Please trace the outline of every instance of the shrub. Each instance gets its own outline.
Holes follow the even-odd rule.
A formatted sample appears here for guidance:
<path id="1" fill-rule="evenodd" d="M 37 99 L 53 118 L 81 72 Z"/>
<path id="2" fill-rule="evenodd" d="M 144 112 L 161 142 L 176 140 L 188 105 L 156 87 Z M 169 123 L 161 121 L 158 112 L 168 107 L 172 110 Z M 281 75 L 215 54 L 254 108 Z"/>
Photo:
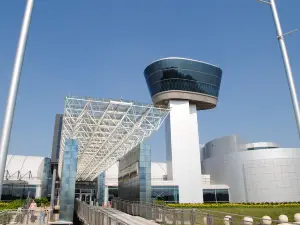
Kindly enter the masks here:
<path id="1" fill-rule="evenodd" d="M 21 207 L 22 207 L 25 202 L 26 201 L 21 199 L 19 200 L 15 200 L 9 203 L 10 210 L 11 209 L 15 209 Z"/>
<path id="2" fill-rule="evenodd" d="M 9 203 L 5 202 L 0 202 L 0 208 L 5 207 L 7 207 Z"/>
<path id="3" fill-rule="evenodd" d="M 40 204 L 49 205 L 49 200 L 45 197 L 41 198 L 36 198 L 35 201 L 36 202 L 38 207 L 39 207 L 42 205 Z"/>
<path id="4" fill-rule="evenodd" d="M 23 206 L 24 202 L 26 201 L 24 200 L 15 200 L 11 202 L 0 202 L 0 210 L 16 209 Z"/>
<path id="5" fill-rule="evenodd" d="M 182 204 L 168 204 L 169 207 L 174 208 L 277 208 L 290 207 L 294 208 L 296 207 L 300 207 L 300 203 L 296 202 L 282 203 L 278 203 L 271 202 L 267 203 L 213 203 L 193 204 L 186 204 L 188 203 Z"/>
<path id="6" fill-rule="evenodd" d="M 159 205 L 166 205 L 166 203 L 162 200 L 154 200 L 153 203 Z"/>

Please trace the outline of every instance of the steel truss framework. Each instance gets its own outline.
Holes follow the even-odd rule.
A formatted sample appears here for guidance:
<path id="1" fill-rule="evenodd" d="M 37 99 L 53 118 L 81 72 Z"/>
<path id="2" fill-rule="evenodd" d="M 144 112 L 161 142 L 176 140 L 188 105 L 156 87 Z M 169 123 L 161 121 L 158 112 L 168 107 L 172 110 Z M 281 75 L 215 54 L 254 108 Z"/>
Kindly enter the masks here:
<path id="1" fill-rule="evenodd" d="M 65 139 L 77 139 L 79 147 L 78 153 L 77 180 L 88 181 L 94 180 L 100 173 L 104 171 L 116 162 L 121 157 L 152 134 L 152 132 L 158 130 L 169 112 L 169 108 L 160 108 L 149 105 L 120 100 L 83 98 L 71 97 L 65 97 L 65 104 L 60 147 L 59 166 L 59 174 L 61 177 L 62 162 L 64 151 Z"/>

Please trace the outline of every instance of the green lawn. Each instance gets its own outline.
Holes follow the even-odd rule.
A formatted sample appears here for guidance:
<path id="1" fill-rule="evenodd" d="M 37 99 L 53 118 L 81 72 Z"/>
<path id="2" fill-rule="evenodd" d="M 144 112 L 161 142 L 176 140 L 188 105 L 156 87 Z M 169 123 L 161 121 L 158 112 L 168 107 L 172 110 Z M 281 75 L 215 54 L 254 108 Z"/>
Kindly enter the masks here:
<path id="1" fill-rule="evenodd" d="M 269 207 L 271 208 L 212 208 L 202 209 L 204 210 L 199 209 L 200 211 L 204 211 L 208 210 L 212 212 L 211 214 L 214 216 L 222 218 L 226 214 L 219 213 L 222 212 L 236 214 L 244 215 L 247 216 L 256 217 L 260 218 L 266 215 L 270 216 L 273 220 L 277 220 L 279 216 L 279 215 L 284 214 L 288 216 L 289 220 L 289 222 L 293 222 L 294 220 L 294 214 L 296 213 L 300 213 L 300 207 L 291 207 L 273 208 Z M 242 217 L 235 216 L 234 219 L 242 219 Z"/>
<path id="2" fill-rule="evenodd" d="M 224 225 L 224 216 L 231 216 L 232 218 L 233 225 L 243 225 L 244 221 L 243 220 L 245 216 L 253 217 L 253 225 L 261 223 L 261 218 L 264 216 L 270 216 L 273 221 L 271 225 L 277 225 L 277 221 L 279 216 L 283 214 L 288 216 L 290 222 L 294 222 L 294 213 L 300 213 L 300 207 L 287 207 L 289 206 L 281 207 L 274 207 L 262 208 L 254 207 L 248 206 L 250 207 L 240 207 L 208 208 L 210 207 L 200 208 L 196 209 L 196 225 L 205 225 L 204 218 L 207 218 L 207 215 L 209 215 L 211 220 L 212 220 L 210 224 L 215 225 Z M 180 211 L 179 212 L 176 217 L 179 222 L 183 216 L 185 222 L 190 220 L 191 216 L 191 212 L 188 208 L 182 209 L 176 209 Z M 172 211 L 166 215 L 166 219 L 168 224 L 172 224 L 173 219 L 173 215 Z M 182 210 L 182 214 L 181 214 L 180 210 Z"/>

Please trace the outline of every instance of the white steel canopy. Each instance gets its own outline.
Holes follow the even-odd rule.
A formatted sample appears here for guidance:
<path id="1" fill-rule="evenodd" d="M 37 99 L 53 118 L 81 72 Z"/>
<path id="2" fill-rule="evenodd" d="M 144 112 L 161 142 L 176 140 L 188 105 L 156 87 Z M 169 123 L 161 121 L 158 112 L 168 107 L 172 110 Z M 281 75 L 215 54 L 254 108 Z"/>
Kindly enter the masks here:
<path id="1" fill-rule="evenodd" d="M 152 105 L 120 100 L 102 99 L 94 99 L 86 97 L 81 98 L 73 97 L 65 97 L 65 104 L 60 147 L 59 166 L 59 175 L 61 176 L 62 163 L 64 151 L 65 139 L 76 139 L 78 142 L 78 155 L 77 180 L 90 181 L 94 180 L 100 173 L 104 171 L 116 162 L 121 157 L 152 134 L 153 131 L 158 130 L 169 112 L 169 108 L 159 108 Z"/>

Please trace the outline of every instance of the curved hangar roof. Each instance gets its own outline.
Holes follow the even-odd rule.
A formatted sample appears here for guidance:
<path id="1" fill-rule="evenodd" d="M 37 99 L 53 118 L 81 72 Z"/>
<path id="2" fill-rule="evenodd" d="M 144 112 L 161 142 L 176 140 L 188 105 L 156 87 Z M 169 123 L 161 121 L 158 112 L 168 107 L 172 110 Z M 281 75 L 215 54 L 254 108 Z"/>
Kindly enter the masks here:
<path id="1" fill-rule="evenodd" d="M 199 110 L 214 108 L 216 106 L 222 77 L 222 71 L 219 67 L 200 61 L 190 59 L 175 57 L 171 57 L 160 59 L 150 64 L 144 71 L 144 74 L 154 105 L 168 105 L 168 100 L 174 99 L 179 100 L 188 100 L 195 104 Z"/>
<path id="2" fill-rule="evenodd" d="M 90 181 L 94 180 L 102 171 L 104 171 L 116 162 L 121 157 L 149 136 L 160 127 L 169 112 L 168 108 L 159 108 L 152 105 L 133 102 L 107 99 L 99 99 L 70 97 L 66 97 L 65 102 L 61 143 L 61 149 L 59 159 L 59 176 L 61 176 L 64 148 L 66 139 L 76 139 L 78 142 L 78 153 L 77 180 Z"/>
<path id="3" fill-rule="evenodd" d="M 43 157 L 32 156 L 12 155 L 8 155 L 7 158 L 5 170 L 4 180 L 16 181 L 19 180 L 25 181 L 34 180 L 41 180 L 43 174 L 44 162 L 45 158 Z"/>

